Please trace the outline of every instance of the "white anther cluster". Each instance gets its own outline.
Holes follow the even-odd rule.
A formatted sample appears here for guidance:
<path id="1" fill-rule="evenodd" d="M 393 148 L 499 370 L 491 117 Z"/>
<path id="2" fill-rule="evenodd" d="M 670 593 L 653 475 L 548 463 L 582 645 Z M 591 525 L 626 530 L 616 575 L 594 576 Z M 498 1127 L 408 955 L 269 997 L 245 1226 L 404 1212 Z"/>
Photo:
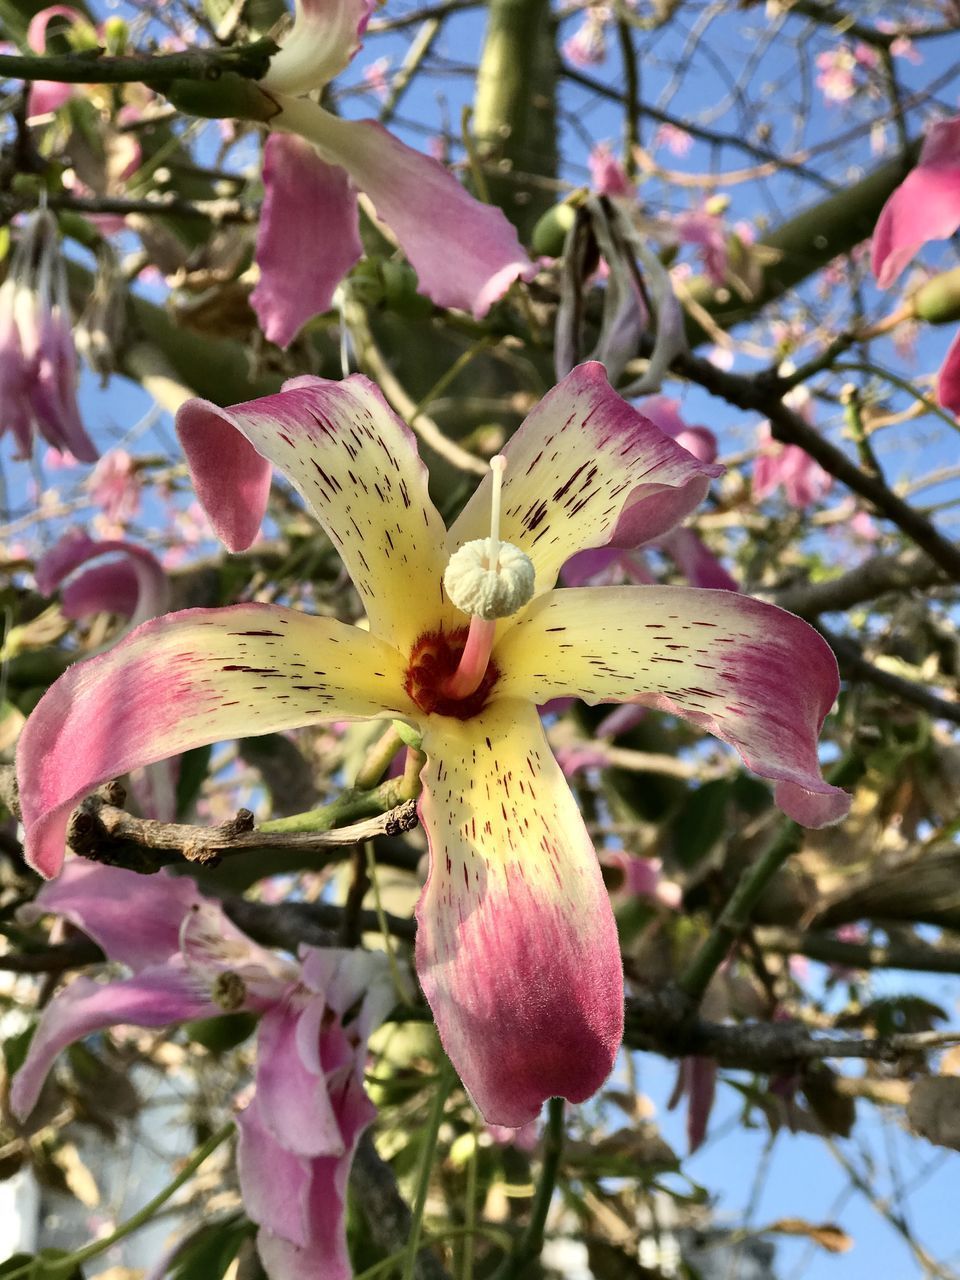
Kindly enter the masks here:
<path id="1" fill-rule="evenodd" d="M 446 568 L 443 581 L 448 597 L 458 609 L 487 621 L 512 615 L 533 597 L 535 570 L 532 561 L 525 553 L 511 543 L 485 538 L 466 543 L 453 554 Z"/>

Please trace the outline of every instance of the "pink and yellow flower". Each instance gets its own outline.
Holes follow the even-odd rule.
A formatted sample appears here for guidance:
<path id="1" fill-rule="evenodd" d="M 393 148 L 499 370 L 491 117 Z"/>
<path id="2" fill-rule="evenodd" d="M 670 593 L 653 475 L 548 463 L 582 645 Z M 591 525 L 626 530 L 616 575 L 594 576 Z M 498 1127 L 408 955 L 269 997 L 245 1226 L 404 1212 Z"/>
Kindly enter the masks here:
<path id="1" fill-rule="evenodd" d="M 544 397 L 506 447 L 502 491 L 489 474 L 448 532 L 431 500 L 413 436 L 367 379 L 293 378 L 279 394 L 225 409 L 197 400 L 182 406 L 177 423 L 199 495 L 221 539 L 233 550 L 250 545 L 265 511 L 273 464 L 297 487 L 340 552 L 368 615 L 369 631 L 280 607 L 252 604 L 175 613 L 146 624 L 110 652 L 71 668 L 43 697 L 24 729 L 18 753 L 27 857 L 47 877 L 60 871 L 69 811 L 91 788 L 134 767 L 206 743 L 333 720 L 393 716 L 418 727 L 426 757 L 419 811 L 430 845 L 430 874 L 418 905 L 417 969 L 446 1050 L 488 1121 L 519 1128 L 554 1094 L 581 1102 L 597 1089 L 613 1066 L 623 1026 L 623 983 L 616 929 L 593 847 L 569 788 L 547 745 L 536 706 L 570 695 L 591 703 L 634 702 L 684 717 L 736 747 L 749 768 L 774 781 L 780 808 L 805 825 L 820 825 L 843 817 L 849 798 L 821 778 L 816 736 L 838 690 L 837 665 L 827 645 L 808 624 L 775 607 L 726 591 L 650 586 L 554 589 L 561 565 L 577 551 L 609 542 L 628 506 L 632 538 L 644 542 L 670 529 L 700 502 L 717 467 L 697 460 L 612 391 L 600 364 L 581 365 Z M 530 565 L 530 598 L 506 618 L 464 617 L 443 587 L 449 560 L 482 540 L 493 501 L 500 501 L 499 540 Z"/>

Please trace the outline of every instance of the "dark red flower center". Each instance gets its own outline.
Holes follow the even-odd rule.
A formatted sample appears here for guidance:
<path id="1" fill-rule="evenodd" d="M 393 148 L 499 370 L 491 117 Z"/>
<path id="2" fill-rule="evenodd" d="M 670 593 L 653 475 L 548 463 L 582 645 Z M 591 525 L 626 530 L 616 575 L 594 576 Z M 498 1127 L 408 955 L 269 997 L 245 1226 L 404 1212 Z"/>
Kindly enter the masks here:
<path id="1" fill-rule="evenodd" d="M 438 714 L 464 720 L 469 719 L 482 711 L 499 676 L 498 669 L 492 659 L 488 664 L 480 685 L 472 694 L 462 698 L 451 698 L 443 692 L 443 688 L 456 671 L 467 640 L 469 628 L 463 627 L 450 632 L 442 630 L 427 632 L 420 636 L 413 646 L 405 678 L 405 689 L 419 708 L 426 714 Z"/>

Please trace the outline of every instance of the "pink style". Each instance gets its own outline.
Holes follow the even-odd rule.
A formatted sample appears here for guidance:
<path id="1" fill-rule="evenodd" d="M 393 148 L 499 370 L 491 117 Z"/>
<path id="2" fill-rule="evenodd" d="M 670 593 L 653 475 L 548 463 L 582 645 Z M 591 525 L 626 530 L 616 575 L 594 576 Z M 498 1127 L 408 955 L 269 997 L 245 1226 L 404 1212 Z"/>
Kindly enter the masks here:
<path id="1" fill-rule="evenodd" d="M 797 821 L 813 827 L 841 819 L 850 797 L 821 778 L 816 737 L 838 691 L 837 662 L 811 626 L 776 607 L 727 591 L 651 586 L 555 589 L 560 567 L 576 552 L 610 542 L 626 509 L 636 543 L 662 536 L 699 504 L 717 467 L 698 460 L 610 389 L 601 364 L 580 365 L 543 398 L 505 447 L 502 487 L 488 474 L 449 531 L 430 499 L 414 436 L 368 379 L 295 378 L 278 394 L 225 409 L 194 399 L 180 408 L 178 429 L 201 501 L 221 539 L 234 551 L 250 545 L 264 516 L 273 465 L 297 488 L 338 549 L 367 612 L 369 630 L 279 607 L 253 604 L 178 612 L 147 623 L 109 652 L 69 669 L 41 700 L 21 734 L 18 760 L 28 861 L 48 878 L 61 870 L 67 817 L 77 801 L 105 780 L 201 744 L 338 720 L 399 717 L 419 730 L 426 759 L 419 810 L 430 848 L 430 873 L 417 908 L 417 971 L 447 1052 L 487 1121 L 518 1129 L 553 1095 L 581 1102 L 598 1090 L 615 1063 L 623 1027 L 623 979 L 616 928 L 594 849 L 571 791 L 547 744 L 537 706 L 557 697 L 638 704 L 679 715 L 735 746 L 750 769 L 775 782 L 776 803 Z M 500 504 L 499 539 L 531 562 L 531 595 L 494 623 L 481 682 L 462 697 L 450 689 L 473 624 L 443 589 L 449 560 L 490 529 L 492 500 Z"/>

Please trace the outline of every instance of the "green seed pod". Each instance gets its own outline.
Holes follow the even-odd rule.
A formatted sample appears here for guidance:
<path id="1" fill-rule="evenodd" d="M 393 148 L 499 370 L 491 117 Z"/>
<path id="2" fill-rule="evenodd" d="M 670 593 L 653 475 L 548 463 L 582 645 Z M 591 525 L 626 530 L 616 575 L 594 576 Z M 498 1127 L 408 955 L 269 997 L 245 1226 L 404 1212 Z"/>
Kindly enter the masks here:
<path id="1" fill-rule="evenodd" d="M 576 203 L 568 199 L 550 208 L 537 222 L 532 232 L 532 249 L 535 254 L 558 257 L 562 255 L 565 240 L 576 218 Z"/>
<path id="2" fill-rule="evenodd" d="M 942 324 L 960 319 L 960 266 L 949 271 L 939 274 L 919 288 L 912 296 L 911 301 L 915 315 L 931 324 Z"/>

